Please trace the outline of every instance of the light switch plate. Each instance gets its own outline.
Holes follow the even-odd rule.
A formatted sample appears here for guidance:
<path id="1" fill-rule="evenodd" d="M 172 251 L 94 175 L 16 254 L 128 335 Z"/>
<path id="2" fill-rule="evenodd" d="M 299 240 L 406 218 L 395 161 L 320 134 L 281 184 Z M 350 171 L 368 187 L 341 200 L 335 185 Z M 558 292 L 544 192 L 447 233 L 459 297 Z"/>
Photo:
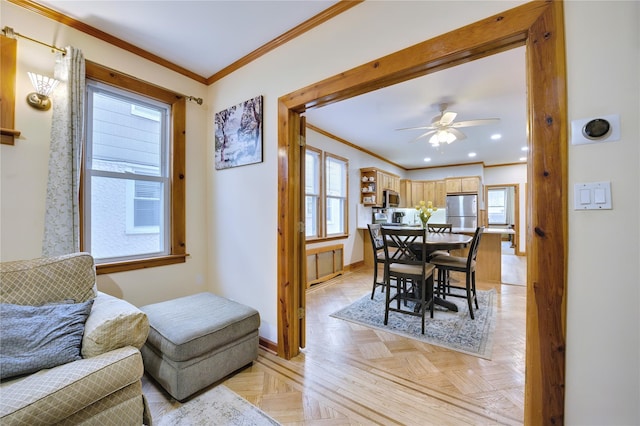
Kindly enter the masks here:
<path id="1" fill-rule="evenodd" d="M 611 182 L 592 182 L 590 183 L 576 183 L 574 186 L 574 210 L 587 210 L 612 209 L 611 188 Z"/>

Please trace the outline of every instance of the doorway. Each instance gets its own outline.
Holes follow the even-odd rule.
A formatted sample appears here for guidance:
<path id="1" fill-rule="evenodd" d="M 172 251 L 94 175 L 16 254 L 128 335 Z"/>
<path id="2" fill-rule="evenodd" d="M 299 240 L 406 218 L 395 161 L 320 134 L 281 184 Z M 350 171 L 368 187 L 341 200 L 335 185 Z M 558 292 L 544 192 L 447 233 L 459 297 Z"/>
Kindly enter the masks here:
<path id="1" fill-rule="evenodd" d="M 300 114 L 309 108 L 318 107 L 519 46 L 526 46 L 528 86 L 529 138 L 527 209 L 527 251 L 530 260 L 527 275 L 527 338 L 525 394 L 525 424 L 562 423 L 564 411 L 564 319 L 565 314 L 567 201 L 566 189 L 567 149 L 567 123 L 563 9 L 562 1 L 549 2 L 531 2 L 363 65 L 281 97 L 278 104 L 279 174 L 278 245 L 278 355 L 288 359 L 298 354 L 300 345 L 304 338 L 303 316 L 297 307 L 304 306 L 304 254 L 301 250 L 304 232 L 301 202 Z"/>

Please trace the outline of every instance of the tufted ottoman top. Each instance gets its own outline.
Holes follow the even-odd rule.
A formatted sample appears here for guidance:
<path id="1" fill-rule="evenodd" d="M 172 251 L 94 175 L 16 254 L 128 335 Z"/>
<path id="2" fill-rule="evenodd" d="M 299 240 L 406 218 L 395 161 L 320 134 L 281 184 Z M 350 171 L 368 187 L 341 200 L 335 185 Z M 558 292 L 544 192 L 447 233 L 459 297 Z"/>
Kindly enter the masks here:
<path id="1" fill-rule="evenodd" d="M 185 361 L 209 352 L 257 330 L 260 324 L 259 312 L 250 307 L 210 293 L 204 292 L 193 295 L 144 306 L 139 308 L 146 313 L 149 320 L 150 330 L 147 343 L 169 358 L 174 361 Z"/>

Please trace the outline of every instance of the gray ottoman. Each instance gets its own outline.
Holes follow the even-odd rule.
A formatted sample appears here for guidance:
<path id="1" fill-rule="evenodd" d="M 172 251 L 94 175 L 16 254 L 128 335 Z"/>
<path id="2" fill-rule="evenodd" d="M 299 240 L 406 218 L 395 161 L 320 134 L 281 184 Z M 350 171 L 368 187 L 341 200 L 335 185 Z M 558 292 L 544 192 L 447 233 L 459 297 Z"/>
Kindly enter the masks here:
<path id="1" fill-rule="evenodd" d="M 148 339 L 141 350 L 145 369 L 175 400 L 181 401 L 258 358 L 258 328 L 260 324 L 259 314 L 255 309 L 209 293 L 200 293 L 194 295 L 140 307 L 148 316 L 150 327 Z"/>

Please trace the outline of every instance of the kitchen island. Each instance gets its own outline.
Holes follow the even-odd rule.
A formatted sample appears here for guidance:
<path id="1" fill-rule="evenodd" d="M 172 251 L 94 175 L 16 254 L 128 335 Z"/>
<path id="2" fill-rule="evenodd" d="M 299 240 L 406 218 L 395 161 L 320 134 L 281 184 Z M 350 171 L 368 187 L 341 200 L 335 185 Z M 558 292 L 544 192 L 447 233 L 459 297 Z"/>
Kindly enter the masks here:
<path id="1" fill-rule="evenodd" d="M 478 249 L 476 268 L 476 280 L 493 283 L 501 283 L 501 269 L 502 235 L 507 234 L 515 235 L 515 231 L 512 229 L 491 228 L 485 227 Z M 469 235 L 474 235 L 476 229 L 466 228 L 453 228 L 451 232 Z M 452 251 L 452 255 L 461 256 L 467 256 L 468 249 Z"/>

